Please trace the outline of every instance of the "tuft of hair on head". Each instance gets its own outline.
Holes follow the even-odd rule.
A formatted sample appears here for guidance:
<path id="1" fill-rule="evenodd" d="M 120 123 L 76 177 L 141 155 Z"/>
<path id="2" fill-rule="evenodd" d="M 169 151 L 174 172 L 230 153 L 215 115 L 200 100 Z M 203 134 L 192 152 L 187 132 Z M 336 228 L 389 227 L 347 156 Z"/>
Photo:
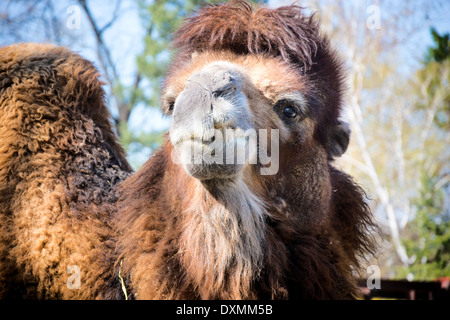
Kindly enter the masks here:
<path id="1" fill-rule="evenodd" d="M 304 8 L 296 5 L 285 6 L 274 9 L 270 9 L 262 7 L 256 7 L 244 1 L 238 0 L 219 5 L 208 5 L 198 10 L 196 14 L 187 19 L 182 27 L 175 33 L 173 44 L 174 48 L 187 53 L 206 51 L 210 50 L 231 51 L 238 54 L 265 54 L 276 57 L 281 56 L 285 61 L 296 64 L 301 68 L 308 69 L 313 63 L 314 57 L 323 44 L 319 31 L 319 25 L 312 15 L 307 17 L 303 12 Z"/>

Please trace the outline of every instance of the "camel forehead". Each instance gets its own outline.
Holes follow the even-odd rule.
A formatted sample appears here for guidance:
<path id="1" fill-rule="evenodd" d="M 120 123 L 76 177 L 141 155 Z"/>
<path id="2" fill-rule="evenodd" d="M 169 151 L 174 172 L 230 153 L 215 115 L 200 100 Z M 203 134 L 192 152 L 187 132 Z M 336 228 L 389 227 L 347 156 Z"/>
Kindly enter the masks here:
<path id="1" fill-rule="evenodd" d="M 264 96 L 270 100 L 275 100 L 280 96 L 287 93 L 296 92 L 301 92 L 306 89 L 305 78 L 297 72 L 298 71 L 281 60 L 261 55 L 241 56 L 228 53 L 204 53 L 193 55 L 191 61 L 171 74 L 166 81 L 165 95 L 169 92 L 176 97 L 184 89 L 187 81 L 193 75 L 201 72 L 227 68 L 232 72 L 240 74 L 258 90 L 264 94 Z"/>

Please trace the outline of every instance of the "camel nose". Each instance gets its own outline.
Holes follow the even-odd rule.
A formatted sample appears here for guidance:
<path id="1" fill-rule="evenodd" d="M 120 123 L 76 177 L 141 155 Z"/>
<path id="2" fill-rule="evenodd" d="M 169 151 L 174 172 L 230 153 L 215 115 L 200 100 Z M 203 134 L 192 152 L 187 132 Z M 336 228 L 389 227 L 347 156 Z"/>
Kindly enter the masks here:
<path id="1" fill-rule="evenodd" d="M 208 113 L 212 112 L 213 107 L 212 104 L 212 93 L 205 85 L 200 82 L 194 81 L 188 81 L 184 90 L 177 99 L 173 115 L 173 121 L 177 122 L 186 120 L 186 118 L 199 119 L 205 117 Z"/>
<path id="2" fill-rule="evenodd" d="M 212 101 L 212 92 L 202 84 L 195 81 L 188 81 L 185 89 L 179 96 L 175 104 L 171 127 L 171 136 L 175 143 L 179 140 L 191 139 L 193 138 L 208 141 L 212 138 L 214 126 L 214 120 L 212 114 L 213 110 Z"/>
<path id="3" fill-rule="evenodd" d="M 200 138 L 208 141 L 213 138 L 214 129 L 227 128 L 235 128 L 235 117 L 231 116 L 234 112 L 235 105 L 231 101 L 235 100 L 237 92 L 239 88 L 239 78 L 223 66 L 212 66 L 194 74 L 187 81 L 185 87 L 177 99 L 174 108 L 172 123 L 172 129 L 176 130 L 180 128 L 191 131 L 191 136 L 195 138 Z"/>
<path id="4" fill-rule="evenodd" d="M 180 112 L 185 112 L 187 109 L 194 113 L 200 112 L 204 114 L 215 111 L 215 105 L 219 103 L 220 98 L 231 98 L 234 93 L 236 93 L 238 81 L 234 75 L 229 71 L 223 68 L 213 66 L 194 74 L 188 79 L 184 90 L 178 99 Z"/>

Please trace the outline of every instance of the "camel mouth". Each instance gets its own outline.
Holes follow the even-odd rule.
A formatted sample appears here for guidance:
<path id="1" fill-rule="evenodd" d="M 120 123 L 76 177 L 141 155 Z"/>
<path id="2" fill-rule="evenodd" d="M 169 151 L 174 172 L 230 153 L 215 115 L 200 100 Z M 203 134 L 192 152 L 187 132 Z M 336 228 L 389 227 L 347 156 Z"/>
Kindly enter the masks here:
<path id="1" fill-rule="evenodd" d="M 199 179 L 209 179 L 235 176 L 246 167 L 252 165 L 256 165 L 259 169 L 260 175 L 274 175 L 278 173 L 279 165 L 279 146 L 280 142 L 278 129 L 250 129 L 244 130 L 239 128 L 235 129 L 216 129 L 211 133 L 203 136 L 204 138 L 191 134 L 185 135 L 172 142 L 173 147 L 171 157 L 173 163 L 182 165 L 188 174 Z"/>
<path id="2" fill-rule="evenodd" d="M 250 138 L 235 130 L 229 131 L 225 134 L 222 134 L 223 130 L 215 130 L 215 134 L 205 139 L 192 137 L 179 140 L 174 146 L 175 155 L 173 158 L 174 162 L 182 164 L 186 172 L 190 175 L 201 180 L 221 178 L 229 178 L 237 176 L 245 166 L 249 164 L 254 156 L 254 149 L 249 145 Z"/>

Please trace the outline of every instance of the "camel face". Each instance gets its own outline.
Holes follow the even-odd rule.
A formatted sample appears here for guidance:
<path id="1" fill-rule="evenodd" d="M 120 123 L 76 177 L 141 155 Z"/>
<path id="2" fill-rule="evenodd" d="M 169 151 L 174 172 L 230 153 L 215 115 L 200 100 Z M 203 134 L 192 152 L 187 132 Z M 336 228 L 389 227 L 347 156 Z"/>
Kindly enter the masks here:
<path id="1" fill-rule="evenodd" d="M 172 155 L 173 162 L 181 165 L 189 175 L 201 180 L 222 179 L 226 178 L 235 180 L 251 167 L 260 175 L 277 175 L 283 160 L 282 149 L 293 150 L 301 144 L 307 145 L 313 138 L 315 124 L 310 113 L 308 99 L 304 96 L 307 91 L 305 79 L 287 64 L 279 60 L 262 55 L 245 57 L 226 52 L 219 53 L 195 53 L 190 60 L 168 76 L 162 99 L 162 108 L 165 113 L 172 115 L 172 124 L 170 130 L 170 141 L 174 148 Z"/>
<path id="2" fill-rule="evenodd" d="M 247 164 L 254 162 L 256 146 L 255 131 L 247 98 L 242 89 L 243 75 L 237 66 L 223 61 L 219 61 L 206 66 L 199 71 L 195 72 L 187 79 L 184 89 L 178 96 L 174 104 L 172 124 L 170 130 L 170 140 L 174 148 L 174 158 L 181 163 L 188 174 L 200 180 L 231 178 L 237 176 Z"/>

